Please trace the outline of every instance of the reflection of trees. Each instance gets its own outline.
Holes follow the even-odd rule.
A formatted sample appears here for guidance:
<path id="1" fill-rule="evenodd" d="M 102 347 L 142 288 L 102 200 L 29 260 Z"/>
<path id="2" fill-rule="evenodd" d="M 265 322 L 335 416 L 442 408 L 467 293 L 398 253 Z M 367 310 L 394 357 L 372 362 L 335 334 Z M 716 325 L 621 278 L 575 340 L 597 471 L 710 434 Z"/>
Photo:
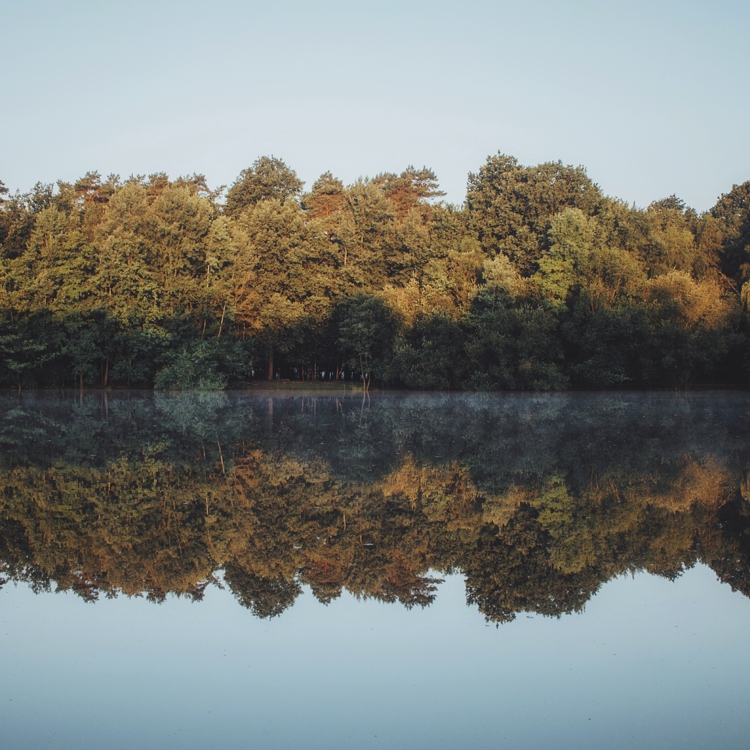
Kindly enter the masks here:
<path id="1" fill-rule="evenodd" d="M 0 480 L 0 575 L 28 582 L 38 590 L 69 589 L 88 599 L 125 593 L 161 600 L 170 592 L 199 599 L 220 573 L 241 604 L 262 618 L 278 615 L 293 603 L 305 584 L 325 604 L 346 590 L 356 596 L 425 607 L 435 598 L 440 573 L 463 571 L 469 600 L 490 620 L 506 622 L 522 611 L 553 615 L 579 610 L 604 581 L 629 571 L 644 570 L 671 578 L 701 560 L 734 588 L 750 596 L 750 508 L 742 468 L 747 465 L 748 434 L 735 401 L 557 397 L 441 399 L 439 410 L 416 397 L 373 400 L 370 406 L 319 399 L 311 410 L 302 399 L 275 400 L 272 417 L 264 400 L 169 401 L 111 399 L 104 414 L 101 404 L 53 401 L 51 409 L 33 399 L 6 412 L 0 431 L 5 450 Z M 346 457 L 345 444 L 355 438 L 368 448 Z"/>
<path id="2" fill-rule="evenodd" d="M 750 507 L 745 499 L 736 498 L 718 510 L 716 515 L 717 523 L 713 534 L 709 535 L 704 543 L 704 555 L 706 561 L 722 581 L 729 584 L 733 590 L 739 591 L 746 596 L 750 596 L 750 577 L 747 572 L 750 568 Z"/>
<path id="3" fill-rule="evenodd" d="M 237 565 L 230 563 L 225 566 L 224 575 L 225 580 L 241 604 L 252 611 L 256 616 L 265 618 L 277 616 L 294 603 L 301 590 L 299 583 L 295 579 L 290 580 L 281 576 L 274 578 L 260 577 Z"/>
<path id="4" fill-rule="evenodd" d="M 500 530 L 493 526 L 484 526 L 476 546 L 467 552 L 464 568 L 467 584 L 467 601 L 477 605 L 488 619 L 499 622 L 513 620 L 517 612 L 528 611 L 554 616 L 580 609 L 601 583 L 591 569 L 573 573 L 562 572 L 550 560 L 545 530 L 538 522 L 537 513 L 528 504 L 523 504 L 506 525 Z"/>

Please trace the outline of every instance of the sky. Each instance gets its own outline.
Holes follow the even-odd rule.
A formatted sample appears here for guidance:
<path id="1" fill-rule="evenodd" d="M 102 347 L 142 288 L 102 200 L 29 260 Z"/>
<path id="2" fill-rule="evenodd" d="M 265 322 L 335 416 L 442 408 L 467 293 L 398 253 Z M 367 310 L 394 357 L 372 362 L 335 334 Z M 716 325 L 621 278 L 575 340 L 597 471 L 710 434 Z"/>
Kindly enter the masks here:
<path id="1" fill-rule="evenodd" d="M 700 212 L 713 206 L 718 196 L 750 178 L 749 3 L 745 0 L 703 2 L 652 0 L 490 2 L 433 0 L 408 2 L 265 1 L 79 0 L 0 0 L 0 42 L 4 71 L 0 80 L 0 179 L 12 190 L 28 190 L 37 182 L 73 181 L 90 170 L 106 174 L 204 174 L 212 188 L 230 184 L 261 155 L 275 155 L 297 171 L 308 187 L 326 170 L 348 184 L 363 176 L 425 166 L 434 170 L 449 202 L 463 203 L 468 173 L 477 171 L 489 156 L 503 151 L 527 166 L 551 160 L 583 167 L 605 193 L 642 206 L 675 193 Z"/>

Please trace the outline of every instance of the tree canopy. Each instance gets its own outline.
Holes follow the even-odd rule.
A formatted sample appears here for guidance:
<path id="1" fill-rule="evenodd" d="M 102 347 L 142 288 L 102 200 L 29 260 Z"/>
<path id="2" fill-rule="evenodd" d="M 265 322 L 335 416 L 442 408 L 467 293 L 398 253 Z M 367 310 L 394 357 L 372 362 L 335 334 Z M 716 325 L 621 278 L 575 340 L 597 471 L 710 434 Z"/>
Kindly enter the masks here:
<path id="1" fill-rule="evenodd" d="M 435 173 L 426 166 L 382 173 L 347 185 L 327 171 L 305 193 L 298 175 L 278 157 L 262 156 L 242 172 L 226 194 L 209 188 L 203 175 L 102 176 L 93 170 L 72 183 L 40 184 L 23 194 L 0 185 L 0 383 L 8 387 L 117 386 L 173 388 L 224 387 L 261 377 L 332 380 L 377 385 L 419 388 L 518 389 L 686 387 L 696 384 L 746 385 L 749 376 L 750 182 L 734 187 L 702 215 L 673 195 L 640 209 L 604 195 L 583 169 L 554 162 L 527 167 L 499 152 L 469 176 L 465 206 L 446 205 Z"/>

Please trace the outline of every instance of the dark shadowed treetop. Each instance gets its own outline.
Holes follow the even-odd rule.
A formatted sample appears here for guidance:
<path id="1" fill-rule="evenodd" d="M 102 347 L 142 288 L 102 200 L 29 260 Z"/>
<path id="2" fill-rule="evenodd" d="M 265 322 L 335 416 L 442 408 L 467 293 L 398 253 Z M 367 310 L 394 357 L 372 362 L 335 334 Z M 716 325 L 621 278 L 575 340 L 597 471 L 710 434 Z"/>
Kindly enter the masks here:
<path id="1" fill-rule="evenodd" d="M 714 207 L 710 210 L 710 214 L 718 220 L 723 237 L 723 247 L 721 253 L 721 261 L 722 271 L 739 286 L 750 279 L 750 180 L 739 185 L 735 185 L 730 192 L 721 196 Z"/>
<path id="2" fill-rule="evenodd" d="M 275 198 L 283 202 L 288 198 L 299 196 L 304 183 L 297 177 L 296 172 L 287 166 L 282 160 L 272 156 L 262 156 L 255 161 L 251 167 L 242 171 L 227 193 L 226 212 L 231 216 L 237 216 L 245 209 L 258 203 L 263 200 Z"/>
<path id="3" fill-rule="evenodd" d="M 202 197 L 209 198 L 215 201 L 223 191 L 226 186 L 221 186 L 213 190 L 209 188 L 205 175 L 196 173 L 193 173 L 188 175 L 179 177 L 174 183 L 190 190 L 191 194 L 196 194 Z"/>
<path id="4" fill-rule="evenodd" d="M 76 181 L 73 187 L 76 195 L 80 197 L 84 203 L 92 202 L 103 203 L 108 201 L 108 195 L 114 192 L 114 186 L 102 186 L 101 176 L 97 171 L 92 171 L 86 173 L 83 177 Z"/>

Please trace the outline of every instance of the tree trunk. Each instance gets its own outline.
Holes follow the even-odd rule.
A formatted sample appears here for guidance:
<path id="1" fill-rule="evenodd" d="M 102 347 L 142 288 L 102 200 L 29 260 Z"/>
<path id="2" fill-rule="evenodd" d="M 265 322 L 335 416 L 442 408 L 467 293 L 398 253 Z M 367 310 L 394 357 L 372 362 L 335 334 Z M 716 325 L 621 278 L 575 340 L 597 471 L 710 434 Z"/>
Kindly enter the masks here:
<path id="1" fill-rule="evenodd" d="M 222 332 L 226 309 L 226 304 L 223 305 L 222 311 L 218 333 L 217 338 L 220 338 Z"/>
<path id="2" fill-rule="evenodd" d="M 268 375 L 268 380 L 273 380 L 274 376 L 274 372 L 273 349 L 273 345 L 272 342 L 269 346 Z"/>

